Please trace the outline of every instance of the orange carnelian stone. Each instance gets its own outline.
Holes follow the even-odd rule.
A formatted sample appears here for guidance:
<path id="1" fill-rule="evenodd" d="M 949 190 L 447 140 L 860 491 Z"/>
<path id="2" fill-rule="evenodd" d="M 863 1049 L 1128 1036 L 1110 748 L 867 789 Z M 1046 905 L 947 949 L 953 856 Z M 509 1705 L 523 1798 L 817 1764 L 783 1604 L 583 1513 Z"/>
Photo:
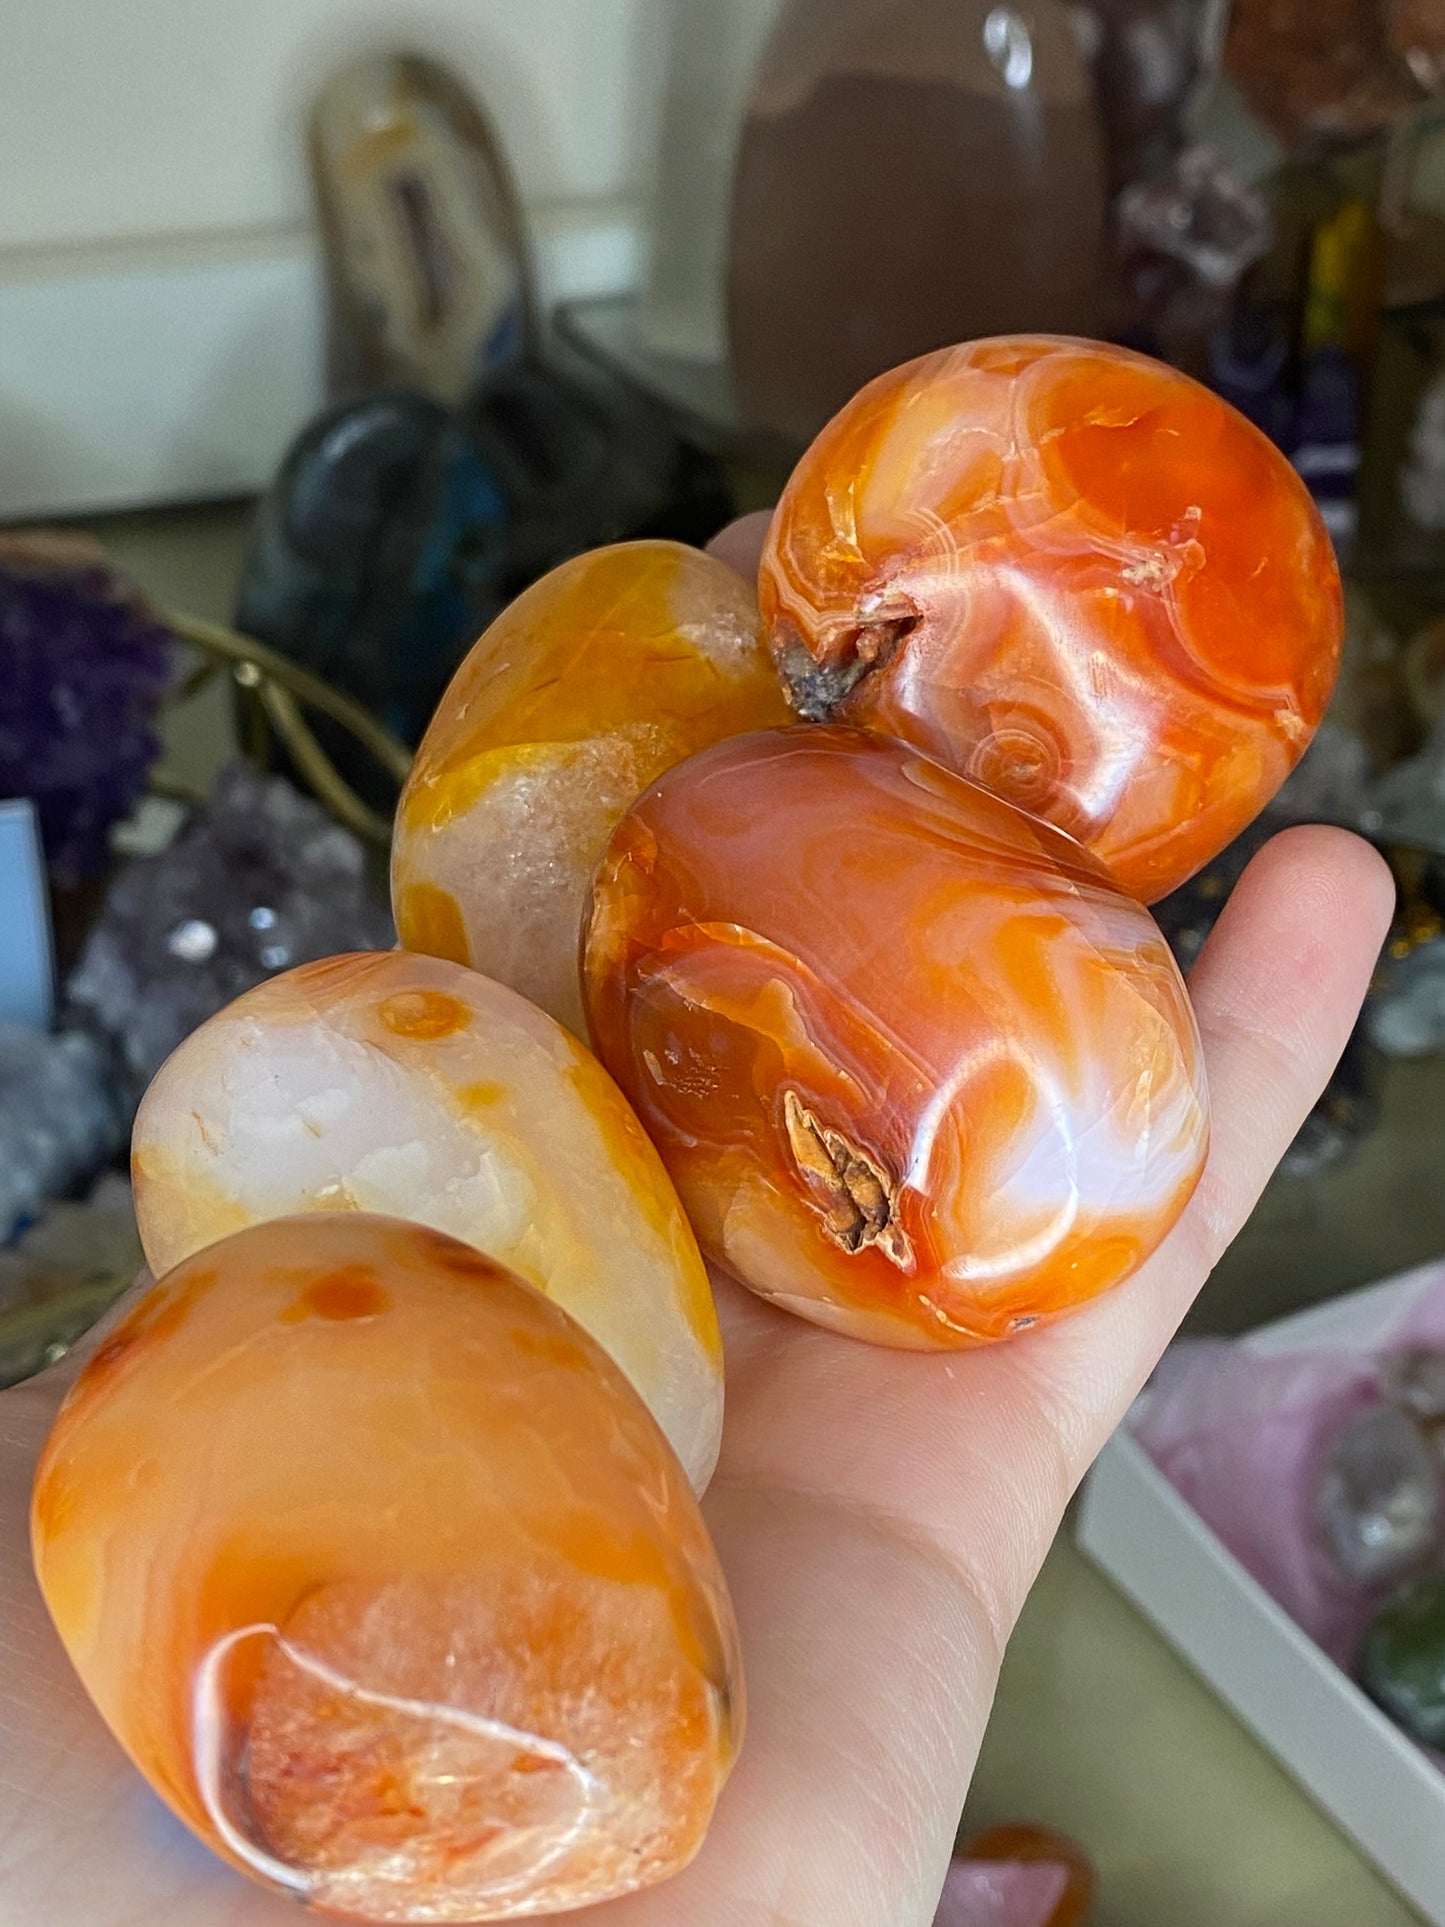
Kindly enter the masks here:
<path id="1" fill-rule="evenodd" d="M 32 1549 L 45 1602 L 78 1673 L 107 1722 L 159 1794 L 208 1844 L 239 1868 L 325 1912 L 371 1921 L 491 1921 L 578 1906 L 664 1879 L 696 1851 L 739 1743 L 742 1715 L 735 1627 L 720 1570 L 684 1474 L 643 1405 L 605 1354 L 559 1308 L 476 1251 L 429 1228 L 351 1215 L 280 1220 L 242 1232 L 172 1270 L 98 1349 L 63 1406 L 36 1473 Z"/>
<path id="2" fill-rule="evenodd" d="M 578 934 L 590 877 L 616 821 L 652 779 L 694 751 L 732 734 L 788 721 L 790 712 L 765 647 L 754 589 L 717 559 L 672 542 L 648 541 L 605 548 L 569 561 L 529 589 L 501 614 L 466 657 L 426 733 L 397 813 L 391 887 L 398 930 L 405 946 L 463 962 L 512 987 L 581 1034 L 583 1025 L 577 976 Z"/>
<path id="3" fill-rule="evenodd" d="M 928 356 L 875 380 L 822 432 L 793 475 L 772 523 L 759 582 L 772 647 L 801 713 L 894 734 L 1089 846 L 1131 894 L 1152 902 L 1184 881 L 1252 821 L 1303 753 L 1333 690 L 1342 635 L 1342 596 L 1330 541 L 1307 492 L 1281 453 L 1230 407 L 1188 377 L 1124 349 L 1042 336 L 982 341 Z"/>
<path id="4" fill-rule="evenodd" d="M 1183 981 L 1152 918 L 1069 840 L 894 741 L 848 729 L 805 727 L 744 737 L 702 753 L 655 784 L 617 828 L 597 878 L 586 951 L 586 986 L 597 1047 L 660 1148 L 706 1253 L 758 1291 L 824 1324 L 898 1346 L 951 1346 L 1000 1337 L 1075 1306 L 1130 1274 L 1177 1219 L 1201 1174 L 1208 1114 L 1198 1040 Z"/>

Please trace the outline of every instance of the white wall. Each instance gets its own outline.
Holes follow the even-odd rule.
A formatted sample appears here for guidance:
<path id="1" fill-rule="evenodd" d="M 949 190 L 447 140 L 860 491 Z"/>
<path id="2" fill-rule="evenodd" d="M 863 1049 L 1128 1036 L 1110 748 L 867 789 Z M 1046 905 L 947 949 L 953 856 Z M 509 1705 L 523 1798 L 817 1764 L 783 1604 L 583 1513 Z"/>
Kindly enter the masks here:
<path id="1" fill-rule="evenodd" d="M 0 0 L 0 518 L 235 492 L 260 485 L 319 392 L 318 294 L 301 135 L 307 101 L 333 65 L 367 45 L 405 45 L 445 56 L 465 77 L 497 124 L 536 224 L 544 283 L 552 296 L 629 286 L 639 272 L 643 201 L 657 142 L 668 0 L 305 0 Z"/>

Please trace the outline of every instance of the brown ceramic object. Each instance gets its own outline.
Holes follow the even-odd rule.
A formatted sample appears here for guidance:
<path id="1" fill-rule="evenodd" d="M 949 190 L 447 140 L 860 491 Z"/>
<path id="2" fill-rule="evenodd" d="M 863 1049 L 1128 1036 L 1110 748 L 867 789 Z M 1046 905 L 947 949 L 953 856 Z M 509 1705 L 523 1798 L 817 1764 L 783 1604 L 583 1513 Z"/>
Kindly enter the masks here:
<path id="1" fill-rule="evenodd" d="M 1019 330 L 1088 334 L 1101 324 L 1105 172 L 1095 95 L 1063 9 L 1052 0 L 993 6 L 989 0 L 787 0 L 762 61 L 741 145 L 731 218 L 729 304 L 731 346 L 740 405 L 748 422 L 806 440 L 869 379 L 915 355 L 960 339 Z"/>

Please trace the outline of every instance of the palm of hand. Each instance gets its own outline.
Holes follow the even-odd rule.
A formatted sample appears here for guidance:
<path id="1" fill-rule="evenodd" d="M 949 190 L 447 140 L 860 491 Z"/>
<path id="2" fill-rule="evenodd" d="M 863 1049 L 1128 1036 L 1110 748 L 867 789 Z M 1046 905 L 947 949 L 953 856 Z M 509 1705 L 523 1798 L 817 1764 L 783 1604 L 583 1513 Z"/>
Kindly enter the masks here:
<path id="1" fill-rule="evenodd" d="M 1338 832 L 1303 829 L 1268 845 L 1239 887 L 1192 980 L 1213 1093 L 1214 1147 L 1201 1191 L 1165 1246 L 1132 1282 L 1064 1324 L 990 1351 L 928 1356 L 882 1352 L 798 1323 L 721 1281 L 730 1404 L 722 1462 L 705 1507 L 739 1608 L 750 1695 L 749 1739 L 699 1860 L 672 1884 L 577 1916 L 610 1927 L 924 1927 L 931 1918 L 1009 1631 L 1075 1485 L 1148 1373 L 1218 1254 L 1236 1232 L 1344 1045 L 1393 901 L 1385 869 L 1365 846 Z M 195 1927 L 279 1927 L 296 1908 L 248 1886 L 189 1839 L 146 1790 L 89 1706 L 50 1629 L 29 1570 L 26 1517 L 31 1469 L 68 1373 L 63 1369 L 0 1396 L 0 1917 L 58 1927 L 118 1927 L 164 1919 Z"/>

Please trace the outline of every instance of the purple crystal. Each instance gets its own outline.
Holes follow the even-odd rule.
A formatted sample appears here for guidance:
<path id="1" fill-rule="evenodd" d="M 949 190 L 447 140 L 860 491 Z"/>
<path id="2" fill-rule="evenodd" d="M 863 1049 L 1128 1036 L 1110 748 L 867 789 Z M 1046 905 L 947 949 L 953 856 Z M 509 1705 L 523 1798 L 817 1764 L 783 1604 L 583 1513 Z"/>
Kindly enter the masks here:
<path id="1" fill-rule="evenodd" d="M 68 886 L 105 871 L 109 830 L 133 810 L 159 746 L 151 723 L 171 670 L 169 635 L 107 567 L 98 549 L 62 538 L 14 537 L 0 539 L 0 796 L 28 796 L 35 804 L 48 863 L 55 880 Z"/>
<path id="2" fill-rule="evenodd" d="M 161 854 L 134 859 L 118 874 L 66 990 L 72 1014 L 111 1041 L 136 1097 L 175 1046 L 205 1019 L 267 976 L 337 952 L 388 947 L 396 941 L 390 915 L 367 878 L 365 853 L 355 837 L 283 780 L 237 766 L 222 772 L 208 801 Z"/>

